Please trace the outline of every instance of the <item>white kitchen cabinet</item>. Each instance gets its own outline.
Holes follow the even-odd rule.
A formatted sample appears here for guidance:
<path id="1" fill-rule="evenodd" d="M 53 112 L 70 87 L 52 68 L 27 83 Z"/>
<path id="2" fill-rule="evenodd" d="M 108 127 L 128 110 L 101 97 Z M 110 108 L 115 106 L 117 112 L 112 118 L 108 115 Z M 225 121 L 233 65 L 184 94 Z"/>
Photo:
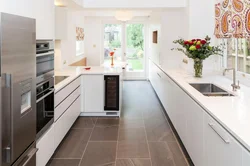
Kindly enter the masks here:
<path id="1" fill-rule="evenodd" d="M 54 34 L 55 26 L 54 27 L 55 19 L 54 0 L 43 0 L 41 1 L 36 1 L 35 6 L 32 7 L 35 8 L 36 24 L 36 38 L 39 39 L 54 39 L 55 33 Z M 34 13 L 31 14 L 34 15 Z M 30 10 L 29 8 L 28 10 Z"/>
<path id="2" fill-rule="evenodd" d="M 191 157 L 194 164 L 194 165 L 201 166 L 203 165 L 203 138 L 203 118 L 204 110 L 191 98 L 186 94 L 184 94 L 185 101 L 182 104 L 184 108 L 182 108 L 187 110 L 186 118 L 187 116 L 187 121 L 186 134 L 187 134 L 186 138 L 184 142 L 186 148 L 189 153 L 190 157 Z"/>
<path id="3" fill-rule="evenodd" d="M 45 166 L 52 156 L 55 150 L 54 140 L 55 134 L 54 125 L 52 125 L 42 137 L 37 141 L 36 146 L 38 149 L 36 156 L 36 166 Z"/>
<path id="4" fill-rule="evenodd" d="M 3 12 L 17 15 L 36 19 L 36 39 L 54 39 L 54 24 L 55 20 L 54 5 L 54 0 L 3 0 L 3 2 L 0 6 L 0 12 Z"/>
<path id="5" fill-rule="evenodd" d="M 68 31 L 68 17 L 67 15 L 68 9 L 64 7 L 55 7 L 55 39 L 61 40 L 63 39 L 67 39 Z"/>
<path id="6" fill-rule="evenodd" d="M 225 130 L 213 119 L 208 115 L 209 114 L 204 113 L 204 162 L 203 166 L 240 166 L 242 162 L 242 148 L 240 144 Z"/>
<path id="7" fill-rule="evenodd" d="M 79 96 L 65 112 L 55 123 L 54 125 L 55 127 L 55 148 L 57 148 L 60 143 L 63 139 L 71 127 L 74 123 L 77 118 L 80 114 L 81 101 L 81 97 Z"/>
<path id="8" fill-rule="evenodd" d="M 98 112 L 104 112 L 104 75 L 83 75 L 82 78 L 82 102 L 84 103 L 82 107 L 84 113 L 85 112 L 93 112 L 91 113 Z"/>
<path id="9" fill-rule="evenodd" d="M 250 166 L 250 152 L 248 151 L 244 148 L 242 148 L 242 166 Z"/>

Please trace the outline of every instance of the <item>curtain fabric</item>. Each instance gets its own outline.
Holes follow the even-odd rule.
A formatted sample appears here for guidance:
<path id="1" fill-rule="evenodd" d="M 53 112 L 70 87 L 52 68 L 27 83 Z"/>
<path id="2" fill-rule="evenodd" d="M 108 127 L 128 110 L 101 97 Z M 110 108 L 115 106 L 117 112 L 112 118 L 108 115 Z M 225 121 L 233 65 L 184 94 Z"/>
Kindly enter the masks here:
<path id="1" fill-rule="evenodd" d="M 84 29 L 79 27 L 76 27 L 76 40 L 79 41 L 83 41 L 84 39 Z"/>
<path id="2" fill-rule="evenodd" d="M 216 6 L 215 7 L 215 36 L 218 38 L 228 38 L 232 37 L 237 38 L 249 38 L 250 36 L 250 0 L 224 0 L 214 5 Z"/>

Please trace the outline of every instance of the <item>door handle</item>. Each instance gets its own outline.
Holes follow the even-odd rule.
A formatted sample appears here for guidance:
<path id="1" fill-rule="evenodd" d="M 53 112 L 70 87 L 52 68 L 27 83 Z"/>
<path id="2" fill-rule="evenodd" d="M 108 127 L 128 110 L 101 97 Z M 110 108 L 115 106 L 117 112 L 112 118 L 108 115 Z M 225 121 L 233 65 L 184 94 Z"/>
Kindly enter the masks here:
<path id="1" fill-rule="evenodd" d="M 3 73 L 3 82 L 2 80 L 3 85 L 2 98 L 2 102 L 6 104 L 2 104 L 2 115 L 4 118 L 5 119 L 2 132 L 2 137 L 4 144 L 1 145 L 6 147 L 3 147 L 3 150 L 2 159 L 4 163 L 11 163 L 12 159 L 12 154 L 11 139 L 12 135 L 11 122 L 12 124 L 11 115 L 11 94 L 12 88 L 11 90 L 12 79 L 12 75 L 10 74 L 5 73 L 4 75 Z"/>
<path id="2" fill-rule="evenodd" d="M 36 57 L 40 57 L 49 55 L 54 54 L 54 51 L 50 51 L 46 53 L 44 53 L 36 54 Z"/>
<path id="3" fill-rule="evenodd" d="M 208 124 L 220 138 L 227 144 L 231 143 L 229 142 L 231 141 L 227 138 L 223 138 L 225 137 L 223 136 L 219 133 L 220 132 L 216 130 L 218 129 L 216 129 L 214 124 L 212 123 L 208 123 Z"/>
<path id="4" fill-rule="evenodd" d="M 27 156 L 28 158 L 24 163 L 22 166 L 27 166 L 28 165 L 30 160 L 31 160 L 38 150 L 38 148 L 34 148 Z"/>
<path id="5" fill-rule="evenodd" d="M 50 92 L 45 95 L 37 100 L 36 103 L 40 102 L 42 100 L 51 94 L 55 91 L 54 89 L 50 89 Z"/>

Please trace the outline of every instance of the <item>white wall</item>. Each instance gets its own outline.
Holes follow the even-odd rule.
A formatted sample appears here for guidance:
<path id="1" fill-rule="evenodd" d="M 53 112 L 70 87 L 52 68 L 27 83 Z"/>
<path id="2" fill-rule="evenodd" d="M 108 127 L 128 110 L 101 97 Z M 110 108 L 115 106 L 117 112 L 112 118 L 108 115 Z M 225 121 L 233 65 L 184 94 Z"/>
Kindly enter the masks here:
<path id="1" fill-rule="evenodd" d="M 214 20 L 215 22 L 214 8 L 215 0 L 210 1 L 190 0 L 189 0 L 188 5 L 189 26 L 189 33 L 188 39 L 205 38 L 207 34 L 209 36 L 212 38 L 211 44 L 214 45 L 216 44 L 215 40 L 214 31 Z M 204 61 L 203 70 L 204 73 L 214 72 L 216 70 L 220 70 L 221 62 L 222 58 L 218 56 L 212 56 L 210 57 Z M 193 60 L 189 59 L 189 60 L 188 64 L 183 64 L 182 62 L 182 68 L 190 72 L 193 72 Z"/>
<path id="2" fill-rule="evenodd" d="M 97 66 L 101 64 L 101 56 L 102 52 L 101 49 L 103 49 L 102 38 L 102 32 L 103 28 L 102 24 L 101 17 L 85 17 L 85 53 L 87 58 L 88 64 L 89 65 L 93 66 Z"/>
<path id="3" fill-rule="evenodd" d="M 67 33 L 67 39 L 59 40 L 61 41 L 56 41 L 56 49 L 55 47 L 56 55 L 55 54 L 56 60 L 55 67 L 58 71 L 59 70 L 81 59 L 85 56 L 85 54 L 81 56 L 76 56 L 76 27 L 80 27 L 84 28 L 85 23 L 84 22 L 84 12 L 82 11 L 74 11 L 68 10 L 67 15 L 67 32 L 64 33 Z"/>
<path id="4" fill-rule="evenodd" d="M 87 8 L 153 8 L 160 7 L 158 8 L 173 7 L 185 7 L 186 5 L 186 0 L 146 0 L 84 0 L 84 7 Z"/>

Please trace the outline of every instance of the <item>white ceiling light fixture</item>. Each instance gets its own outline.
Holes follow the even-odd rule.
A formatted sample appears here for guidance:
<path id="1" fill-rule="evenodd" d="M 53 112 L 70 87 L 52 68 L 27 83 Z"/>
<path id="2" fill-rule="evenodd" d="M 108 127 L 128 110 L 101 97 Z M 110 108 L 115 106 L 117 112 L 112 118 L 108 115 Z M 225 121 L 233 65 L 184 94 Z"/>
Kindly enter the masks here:
<path id="1" fill-rule="evenodd" d="M 65 0 L 55 0 L 54 2 L 55 6 L 62 7 L 66 7 L 67 5 L 67 1 Z"/>
<path id="2" fill-rule="evenodd" d="M 121 11 L 117 11 L 115 15 L 115 17 L 117 20 L 124 21 L 128 21 L 132 19 L 133 17 L 133 13 L 131 11 L 125 10 L 119 10 Z"/>

